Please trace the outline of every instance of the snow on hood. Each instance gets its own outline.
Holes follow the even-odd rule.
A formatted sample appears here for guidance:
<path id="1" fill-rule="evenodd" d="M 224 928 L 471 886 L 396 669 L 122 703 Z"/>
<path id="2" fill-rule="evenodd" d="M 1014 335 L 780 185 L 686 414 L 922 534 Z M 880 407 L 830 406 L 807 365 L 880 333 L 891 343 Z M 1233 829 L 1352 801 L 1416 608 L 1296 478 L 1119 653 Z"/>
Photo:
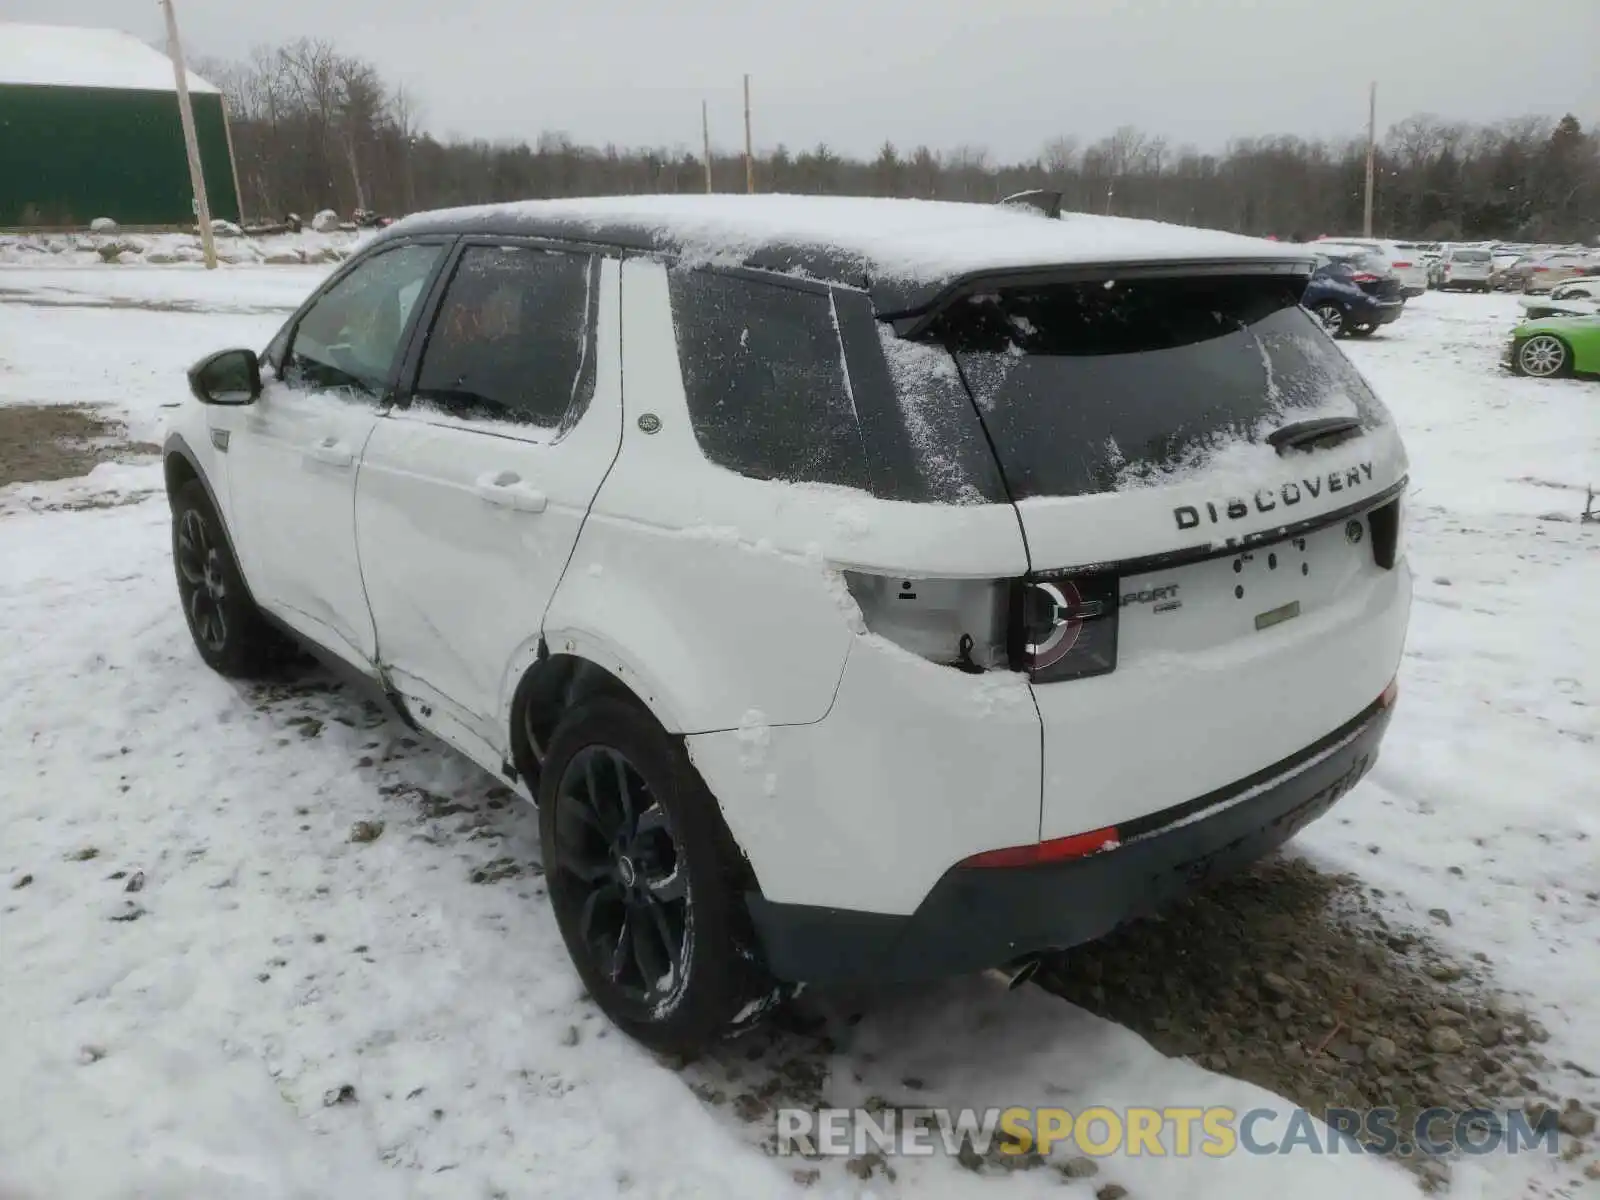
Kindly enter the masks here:
<path id="1" fill-rule="evenodd" d="M 511 232 L 520 225 L 561 224 L 594 231 L 624 225 L 644 231 L 663 249 L 674 249 L 691 261 L 733 265 L 766 248 L 792 246 L 824 248 L 860 262 L 867 271 L 913 282 L 930 282 L 979 270 L 1036 265 L 1124 264 L 1168 260 L 1222 260 L 1303 261 L 1311 257 L 1305 250 L 1255 238 L 1159 222 L 1071 213 L 1058 220 L 1016 207 L 942 201 L 782 195 L 657 195 L 550 200 L 470 207 L 415 215 L 392 226 L 397 233 L 421 226 L 492 224 Z"/>

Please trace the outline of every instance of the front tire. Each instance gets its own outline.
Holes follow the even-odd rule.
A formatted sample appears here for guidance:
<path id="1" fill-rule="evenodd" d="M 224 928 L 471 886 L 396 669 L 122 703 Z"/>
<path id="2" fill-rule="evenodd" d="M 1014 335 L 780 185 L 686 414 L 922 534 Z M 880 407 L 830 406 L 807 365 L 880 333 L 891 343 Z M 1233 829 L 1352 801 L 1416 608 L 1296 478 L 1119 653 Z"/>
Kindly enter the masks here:
<path id="1" fill-rule="evenodd" d="M 1517 373 L 1536 378 L 1555 378 L 1567 373 L 1571 366 L 1571 356 L 1566 344 L 1553 334 L 1536 334 L 1527 338 L 1517 347 L 1513 360 Z"/>
<path id="2" fill-rule="evenodd" d="M 777 995 L 761 964 L 744 899 L 749 877 L 713 797 L 683 748 L 638 704 L 609 695 L 586 701 L 564 716 L 553 735 L 542 769 L 539 797 L 542 854 L 552 908 L 572 961 L 591 996 L 614 1023 L 648 1048 L 664 1054 L 691 1055 L 734 1030 L 758 998 Z"/>
<path id="3" fill-rule="evenodd" d="M 266 622 L 250 595 L 210 497 L 198 478 L 183 485 L 172 498 L 172 551 L 177 585 L 184 615 L 197 650 L 207 665 L 222 675 L 235 678 L 251 678 L 270 673 L 288 659 L 293 651 L 287 640 Z"/>

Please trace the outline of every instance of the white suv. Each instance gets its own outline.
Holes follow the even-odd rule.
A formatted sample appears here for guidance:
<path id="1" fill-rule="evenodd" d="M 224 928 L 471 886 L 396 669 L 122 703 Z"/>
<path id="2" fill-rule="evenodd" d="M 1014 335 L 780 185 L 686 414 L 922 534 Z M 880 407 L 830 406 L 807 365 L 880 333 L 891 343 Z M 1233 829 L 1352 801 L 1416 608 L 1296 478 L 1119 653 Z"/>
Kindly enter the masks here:
<path id="1" fill-rule="evenodd" d="M 1440 264 L 1438 286 L 1440 290 L 1463 289 L 1487 292 L 1491 290 L 1493 270 L 1492 255 L 1488 249 L 1481 247 L 1452 247 L 1446 251 Z"/>
<path id="2" fill-rule="evenodd" d="M 533 203 L 413 216 L 380 235 L 311 297 L 262 354 L 229 350 L 199 363 L 165 451 L 178 588 L 201 657 L 230 675 L 268 669 L 292 637 L 374 683 L 398 710 L 537 802 L 553 911 L 586 986 L 617 1023 L 653 1047 L 687 1049 L 757 1016 L 795 980 L 916 979 L 1009 964 L 1084 941 L 1268 852 L 1339 799 L 1371 768 L 1389 717 L 1411 595 L 1399 531 L 1407 459 L 1386 409 L 1299 301 L 1312 265 L 1303 249 L 1173 226 L 973 205 L 853 199 L 654 197 Z"/>

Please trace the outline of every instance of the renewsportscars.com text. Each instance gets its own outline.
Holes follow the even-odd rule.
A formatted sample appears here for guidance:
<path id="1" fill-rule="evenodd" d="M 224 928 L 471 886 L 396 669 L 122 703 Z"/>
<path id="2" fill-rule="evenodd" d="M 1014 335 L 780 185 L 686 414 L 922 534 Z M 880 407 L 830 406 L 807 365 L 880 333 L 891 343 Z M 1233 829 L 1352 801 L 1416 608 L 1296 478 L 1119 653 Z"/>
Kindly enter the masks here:
<path id="1" fill-rule="evenodd" d="M 1514 1154 L 1535 1149 L 1555 1156 L 1559 1151 L 1557 1116 L 1548 1111 L 1532 1122 L 1522 1110 L 1429 1108 L 1408 1121 L 1396 1108 L 1329 1109 L 1321 1120 L 1304 1108 L 1238 1110 L 1226 1107 L 1132 1107 L 1120 1109 L 1096 1106 L 1076 1112 L 1060 1107 L 965 1109 L 941 1108 L 778 1110 L 776 1117 L 778 1154 L 852 1157 L 874 1152 L 887 1156 L 958 1155 L 967 1144 L 979 1155 L 1080 1154 L 1095 1157 L 1117 1155 L 1165 1157 L 1308 1154 Z"/>

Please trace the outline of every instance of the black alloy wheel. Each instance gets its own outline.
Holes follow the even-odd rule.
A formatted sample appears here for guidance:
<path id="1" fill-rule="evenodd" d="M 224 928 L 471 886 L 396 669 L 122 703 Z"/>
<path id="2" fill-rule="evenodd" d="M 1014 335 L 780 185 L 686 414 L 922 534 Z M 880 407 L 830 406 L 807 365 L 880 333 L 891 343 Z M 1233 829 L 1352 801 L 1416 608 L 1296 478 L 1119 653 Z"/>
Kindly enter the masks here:
<path id="1" fill-rule="evenodd" d="M 199 508 L 189 507 L 176 518 L 175 558 L 180 596 L 187 621 L 197 644 L 203 649 L 219 655 L 226 646 L 229 631 L 225 609 L 228 593 L 227 582 L 223 569 L 222 551 L 208 525 L 206 516 Z"/>
<path id="2" fill-rule="evenodd" d="M 556 859 L 554 865 L 567 904 L 577 907 L 577 933 L 590 958 L 621 997 L 645 1015 L 670 1002 L 684 981 L 683 963 L 693 935 L 689 882 L 669 816 L 657 801 L 645 779 L 621 751 L 611 746 L 588 745 L 568 761 L 555 794 Z"/>

